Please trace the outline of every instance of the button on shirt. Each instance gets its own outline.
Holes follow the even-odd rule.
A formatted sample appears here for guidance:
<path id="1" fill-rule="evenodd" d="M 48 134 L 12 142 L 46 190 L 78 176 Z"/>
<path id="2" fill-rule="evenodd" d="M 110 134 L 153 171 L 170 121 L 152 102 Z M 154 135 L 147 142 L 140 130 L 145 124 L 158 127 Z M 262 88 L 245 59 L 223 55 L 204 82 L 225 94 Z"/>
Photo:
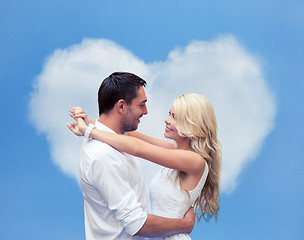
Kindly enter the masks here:
<path id="1" fill-rule="evenodd" d="M 149 201 L 147 189 L 146 189 L 141 171 L 135 159 L 130 155 L 120 152 L 108 145 L 97 140 L 91 139 L 84 142 L 82 148 L 80 156 L 79 176 L 84 198 L 85 232 L 87 240 L 134 239 L 145 239 L 137 236 L 133 237 L 141 228 L 146 221 L 149 210 Z M 97 120 L 95 124 L 96 128 L 102 130 L 114 133 L 111 129 L 102 124 Z"/>

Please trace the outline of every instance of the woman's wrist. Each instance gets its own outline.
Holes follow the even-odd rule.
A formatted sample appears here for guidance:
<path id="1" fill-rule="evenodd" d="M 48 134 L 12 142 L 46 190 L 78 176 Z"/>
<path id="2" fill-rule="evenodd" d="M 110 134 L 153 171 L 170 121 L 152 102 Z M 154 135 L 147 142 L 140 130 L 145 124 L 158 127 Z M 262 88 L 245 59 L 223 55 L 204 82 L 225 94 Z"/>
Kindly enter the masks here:
<path id="1" fill-rule="evenodd" d="M 86 139 L 90 139 L 89 138 L 91 132 L 95 127 L 95 125 L 91 124 L 89 124 L 85 131 L 84 136 Z"/>
<path id="2" fill-rule="evenodd" d="M 95 124 L 96 120 L 97 119 L 92 119 L 88 118 L 88 123 L 91 124 Z"/>

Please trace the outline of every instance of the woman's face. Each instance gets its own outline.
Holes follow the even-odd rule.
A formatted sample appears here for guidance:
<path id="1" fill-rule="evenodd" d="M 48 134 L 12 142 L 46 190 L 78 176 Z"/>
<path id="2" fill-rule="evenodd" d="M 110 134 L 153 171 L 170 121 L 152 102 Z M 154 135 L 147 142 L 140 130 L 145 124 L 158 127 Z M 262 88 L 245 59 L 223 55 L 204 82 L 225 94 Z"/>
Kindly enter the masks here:
<path id="1" fill-rule="evenodd" d="M 165 120 L 165 125 L 166 123 L 164 136 L 167 138 L 177 141 L 179 137 L 180 138 L 181 138 L 178 134 L 178 132 L 176 128 L 176 119 L 175 112 L 173 107 L 171 107 L 168 117 Z"/>

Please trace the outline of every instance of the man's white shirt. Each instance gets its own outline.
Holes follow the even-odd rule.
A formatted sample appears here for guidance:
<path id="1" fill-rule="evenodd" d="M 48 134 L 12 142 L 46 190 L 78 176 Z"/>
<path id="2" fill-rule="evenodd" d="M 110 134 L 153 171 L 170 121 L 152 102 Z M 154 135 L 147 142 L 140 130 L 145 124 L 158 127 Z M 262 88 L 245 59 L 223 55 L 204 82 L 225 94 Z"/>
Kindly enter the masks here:
<path id="1" fill-rule="evenodd" d="M 85 229 L 87 240 L 116 239 L 141 239 L 143 238 L 131 236 L 139 231 L 145 222 L 149 211 L 149 201 L 147 189 L 146 189 L 141 171 L 135 159 L 130 155 L 120 152 L 108 145 L 99 141 L 92 139 L 84 142 L 80 154 L 79 177 L 84 199 Z M 97 129 L 114 133 L 114 131 L 102 124 L 97 119 L 95 125 Z"/>

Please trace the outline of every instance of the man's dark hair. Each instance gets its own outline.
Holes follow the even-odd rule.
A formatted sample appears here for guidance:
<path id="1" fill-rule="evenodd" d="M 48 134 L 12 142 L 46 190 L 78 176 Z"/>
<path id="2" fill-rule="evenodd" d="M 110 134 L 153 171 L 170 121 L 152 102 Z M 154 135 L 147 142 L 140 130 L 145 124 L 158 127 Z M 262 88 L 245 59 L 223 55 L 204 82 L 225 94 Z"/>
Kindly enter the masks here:
<path id="1" fill-rule="evenodd" d="M 131 104 L 132 100 L 137 97 L 137 91 L 141 86 L 146 87 L 146 81 L 139 77 L 134 74 L 126 72 L 114 72 L 101 83 L 98 93 L 99 115 L 106 113 L 112 109 L 117 101 L 121 99 L 125 100 L 126 104 Z"/>

